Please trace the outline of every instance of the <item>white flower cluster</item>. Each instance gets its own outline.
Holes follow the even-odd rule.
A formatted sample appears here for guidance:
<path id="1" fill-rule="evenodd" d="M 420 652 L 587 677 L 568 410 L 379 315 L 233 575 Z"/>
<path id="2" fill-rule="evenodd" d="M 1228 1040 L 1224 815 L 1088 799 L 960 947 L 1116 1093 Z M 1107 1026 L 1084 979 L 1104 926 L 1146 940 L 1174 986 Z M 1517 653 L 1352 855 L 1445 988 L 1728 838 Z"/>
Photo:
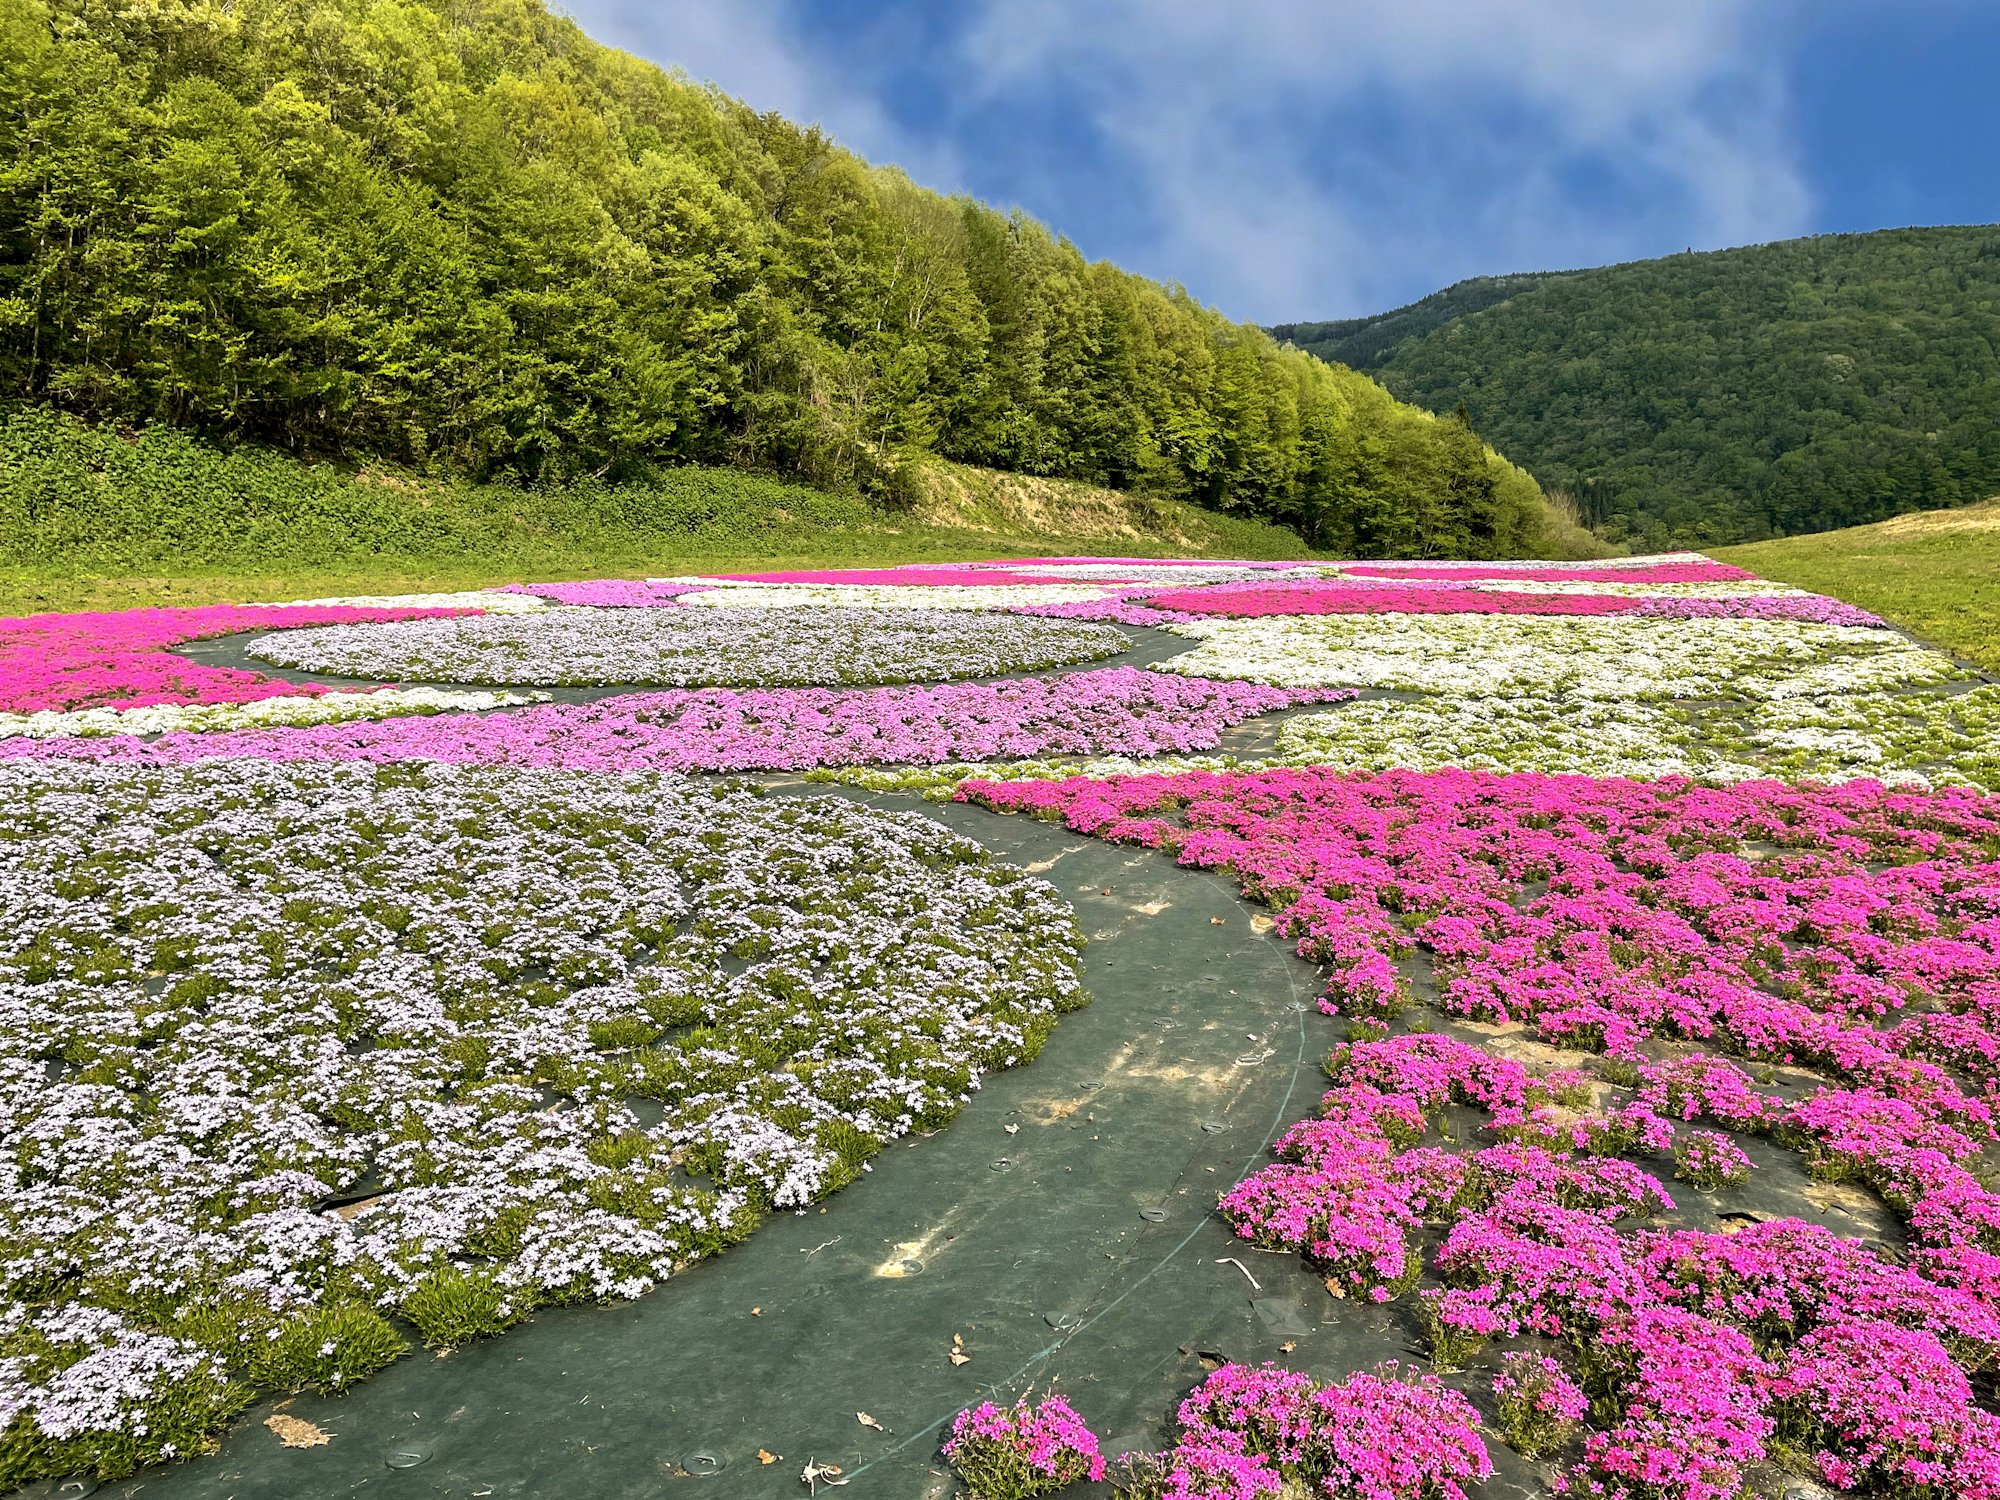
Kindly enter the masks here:
<path id="1" fill-rule="evenodd" d="M 249 648 L 252 655 L 280 666 L 342 675 L 438 682 L 527 683 L 542 685 L 829 686 L 963 679 L 1074 664 L 1118 654 L 1130 644 L 1120 632 L 1106 625 L 1060 619 L 942 610 L 885 611 L 870 609 L 621 610 L 586 607 L 556 607 L 524 616 L 438 618 L 306 628 L 262 637 Z"/>
<path id="2" fill-rule="evenodd" d="M 413 714 L 490 710 L 548 700 L 549 694 L 537 692 L 495 692 L 413 688 L 283 695 L 242 703 L 150 705 L 136 708 L 0 713 L 0 738 L 48 739 L 121 735 L 148 735 L 179 731 L 226 731 L 369 720 Z"/>
<path id="3" fill-rule="evenodd" d="M 1702 746 L 1667 705 L 1631 699 L 1508 695 L 1365 700 L 1342 705 L 1338 710 L 1290 718 L 1280 730 L 1272 764 L 1322 764 L 1356 770 L 1460 768 L 1646 778 L 1676 775 L 1715 780 L 1742 780 L 1773 773 Z"/>
<path id="4" fill-rule="evenodd" d="M 748 1233 L 762 1209 L 801 1205 L 850 1181 L 885 1140 L 948 1120 L 987 1071 L 1029 1059 L 1078 991 L 1079 933 L 1057 893 L 921 817 L 672 778 L 418 766 L 289 767 L 245 760 L 156 769 L 31 762 L 0 769 L 0 1283 L 0 1483 L 93 1467 L 109 1473 L 196 1445 L 255 1386 L 340 1388 L 406 1348 L 394 1317 L 438 1344 L 496 1331 L 552 1300 L 630 1295 Z"/>
<path id="5" fill-rule="evenodd" d="M 353 595 L 284 601 L 259 607 L 280 608 L 318 606 L 343 606 L 360 608 L 475 609 L 488 613 L 517 614 L 536 613 L 551 607 L 547 600 L 532 594 L 504 592 L 495 589 L 384 595 Z"/>
<path id="6" fill-rule="evenodd" d="M 2000 792 L 2000 686 L 1982 685 L 1963 692 L 1841 695 L 1775 703 L 1750 726 L 1749 736 L 1779 775 L 1827 779 L 1839 773 L 1930 785 L 1970 785 Z"/>
<path id="7" fill-rule="evenodd" d="M 1888 630 L 1757 619 L 1590 616 L 1386 615 L 1269 616 L 1181 623 L 1161 627 L 1202 644 L 1158 668 L 1191 676 L 1243 678 L 1287 687 L 1356 686 L 1467 696 L 1510 694 L 1644 700 L 1814 698 L 1965 680 L 1972 675 L 1946 657 Z"/>

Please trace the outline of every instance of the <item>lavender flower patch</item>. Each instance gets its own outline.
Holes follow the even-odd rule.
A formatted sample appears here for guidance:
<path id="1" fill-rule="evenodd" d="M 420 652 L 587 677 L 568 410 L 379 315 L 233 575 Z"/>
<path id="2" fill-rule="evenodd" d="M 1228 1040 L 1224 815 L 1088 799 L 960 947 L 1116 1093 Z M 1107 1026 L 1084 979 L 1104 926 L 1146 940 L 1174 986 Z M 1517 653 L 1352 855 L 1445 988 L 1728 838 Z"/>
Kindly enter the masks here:
<path id="1" fill-rule="evenodd" d="M 181 768 L 21 764 L 0 769 L 0 1222 L 0 1485 L 89 1470 L 108 1476 L 198 1450 L 258 1389 L 342 1388 L 396 1358 L 414 1337 L 441 1346 L 500 1331 L 545 1303 L 634 1295 L 748 1234 L 764 1211 L 805 1205 L 855 1179 L 884 1141 L 949 1120 L 986 1072 L 1033 1058 L 1059 1012 L 1079 1004 L 1076 926 L 1057 893 L 924 819 L 820 799 L 773 798 L 671 778 L 424 766 L 282 766 L 247 759 Z"/>
<path id="2" fill-rule="evenodd" d="M 552 608 L 532 614 L 407 622 L 460 628 L 328 627 L 290 631 L 257 641 L 250 654 L 283 667 L 366 678 L 481 684 L 723 686 L 831 686 L 967 679 L 1068 665 L 1109 657 L 1127 649 L 1126 637 L 1102 624 L 958 610 L 791 607 L 766 609 L 748 606 L 724 610 Z"/>

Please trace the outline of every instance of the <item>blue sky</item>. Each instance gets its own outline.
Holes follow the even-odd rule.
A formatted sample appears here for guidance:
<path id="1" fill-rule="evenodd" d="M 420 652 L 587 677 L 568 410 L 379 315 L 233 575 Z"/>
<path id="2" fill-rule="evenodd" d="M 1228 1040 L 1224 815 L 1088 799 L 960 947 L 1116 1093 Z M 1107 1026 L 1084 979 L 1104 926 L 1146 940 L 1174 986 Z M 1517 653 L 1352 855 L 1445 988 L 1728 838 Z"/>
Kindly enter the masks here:
<path id="1" fill-rule="evenodd" d="M 1258 0 L 568 0 L 567 9 L 594 37 L 717 85 L 754 106 L 816 123 L 874 162 L 897 162 L 923 184 L 1026 210 L 1096 257 L 1188 288 L 1232 316 L 1266 322 L 1349 316 L 1391 308 L 1469 275 L 1587 265 L 1834 230 L 2000 220 L 2000 0 Z"/>

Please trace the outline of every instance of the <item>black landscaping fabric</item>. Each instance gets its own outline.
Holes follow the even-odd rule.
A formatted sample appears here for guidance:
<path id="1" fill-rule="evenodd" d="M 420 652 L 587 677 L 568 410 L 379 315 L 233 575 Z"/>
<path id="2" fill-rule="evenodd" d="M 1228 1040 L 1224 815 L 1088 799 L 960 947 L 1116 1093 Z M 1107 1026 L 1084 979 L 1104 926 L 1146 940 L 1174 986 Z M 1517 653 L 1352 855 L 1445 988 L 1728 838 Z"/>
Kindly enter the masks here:
<path id="1" fill-rule="evenodd" d="M 991 1077 L 959 1119 L 933 1136 L 893 1143 L 863 1180 L 812 1211 L 774 1216 L 744 1244 L 631 1302 L 544 1311 L 523 1328 L 443 1355 L 420 1350 L 341 1396 L 262 1402 L 236 1422 L 218 1455 L 102 1487 L 101 1494 L 150 1500 L 314 1500 L 335 1496 L 643 1498 L 694 1490 L 713 1499 L 798 1494 L 806 1462 L 840 1466 L 854 1496 L 943 1497 L 953 1489 L 936 1451 L 950 1417 L 978 1400 L 1060 1389 L 1116 1451 L 1164 1446 L 1176 1404 L 1216 1363 L 1278 1361 L 1330 1379 L 1388 1358 L 1423 1365 L 1411 1297 L 1383 1308 L 1334 1298 L 1296 1253 L 1260 1253 L 1234 1237 L 1213 1211 L 1217 1194 L 1260 1165 L 1279 1130 L 1315 1110 L 1343 1023 L 1317 1010 L 1318 976 L 1222 876 L 1178 868 L 1166 855 L 1092 841 L 1041 821 L 844 790 L 826 794 L 772 777 L 772 795 L 833 795 L 922 811 L 1054 883 L 1075 905 L 1087 933 L 1088 1008 L 1064 1019 L 1034 1064 Z M 1671 1182 L 1681 1212 L 1661 1221 L 1711 1229 L 1751 1217 L 1800 1216 L 1880 1246 L 1902 1243 L 1895 1221 L 1869 1193 L 1808 1183 L 1796 1155 L 1753 1139 L 1754 1189 L 1705 1195 Z M 1495 1498 L 1545 1493 L 1544 1475 L 1493 1441 Z M 333 1434 L 323 1447 L 285 1449 L 262 1424 L 277 1406 Z M 1513 1028 L 1450 1028 L 1530 1063 L 1564 1061 Z M 1500 1344 L 1451 1380 L 1483 1405 Z M 1476 1146 L 1473 1115 L 1454 1111 L 1457 1140 Z M 1803 1073 L 1776 1086 L 1786 1096 L 1811 1085 Z M 955 1335 L 971 1359 L 951 1364 Z"/>

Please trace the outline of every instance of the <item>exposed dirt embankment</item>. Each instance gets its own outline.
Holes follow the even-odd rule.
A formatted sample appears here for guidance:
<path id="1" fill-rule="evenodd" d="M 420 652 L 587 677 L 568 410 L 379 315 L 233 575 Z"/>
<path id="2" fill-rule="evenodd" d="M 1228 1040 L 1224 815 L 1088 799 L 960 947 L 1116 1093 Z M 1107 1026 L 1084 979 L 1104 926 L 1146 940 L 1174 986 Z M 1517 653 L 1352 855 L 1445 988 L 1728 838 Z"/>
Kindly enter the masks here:
<path id="1" fill-rule="evenodd" d="M 939 462 L 925 462 L 918 470 L 916 517 L 929 524 L 1004 535 L 1085 538 L 1134 544 L 1147 550 L 1199 555 L 1223 551 L 1258 558 L 1306 556 L 1305 544 L 1292 532 L 1272 525 L 1209 513 L 1187 503 L 1147 497 L 1073 481 L 1010 473 Z"/>

